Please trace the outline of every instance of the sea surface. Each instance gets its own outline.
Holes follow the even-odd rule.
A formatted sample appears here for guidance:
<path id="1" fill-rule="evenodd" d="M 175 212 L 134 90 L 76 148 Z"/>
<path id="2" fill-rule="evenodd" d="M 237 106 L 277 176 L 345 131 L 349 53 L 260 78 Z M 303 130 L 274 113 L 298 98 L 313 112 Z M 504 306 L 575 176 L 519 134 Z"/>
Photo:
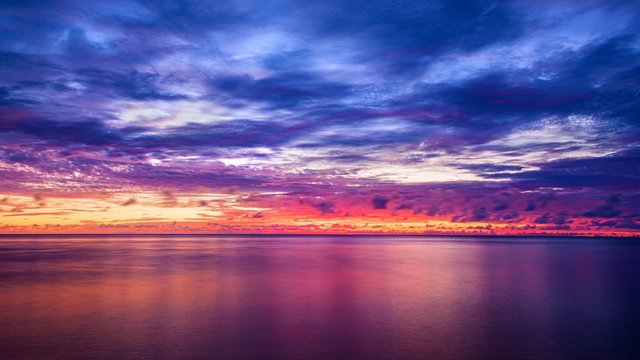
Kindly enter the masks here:
<path id="1" fill-rule="evenodd" d="M 640 359 L 640 239 L 586 238 L 309 236 L 6 236 L 0 237 L 0 358 L 7 359 Z"/>

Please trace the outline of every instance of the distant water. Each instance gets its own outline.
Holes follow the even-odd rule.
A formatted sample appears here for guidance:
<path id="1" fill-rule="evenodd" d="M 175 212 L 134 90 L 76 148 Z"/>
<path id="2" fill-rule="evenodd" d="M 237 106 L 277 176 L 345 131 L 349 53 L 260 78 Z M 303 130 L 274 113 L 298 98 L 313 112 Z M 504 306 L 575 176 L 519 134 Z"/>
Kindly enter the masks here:
<path id="1" fill-rule="evenodd" d="M 0 237 L 0 359 L 19 359 L 640 359 L 640 239 L 393 237 L 200 236 L 165 237 L 152 236 L 102 237 Z"/>

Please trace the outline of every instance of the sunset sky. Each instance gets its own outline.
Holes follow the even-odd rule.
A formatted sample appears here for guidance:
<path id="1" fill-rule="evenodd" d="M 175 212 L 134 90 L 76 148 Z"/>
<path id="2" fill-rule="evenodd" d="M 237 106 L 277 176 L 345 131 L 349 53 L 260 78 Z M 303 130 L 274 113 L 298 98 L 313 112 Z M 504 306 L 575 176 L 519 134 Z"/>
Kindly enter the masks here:
<path id="1" fill-rule="evenodd" d="M 640 3 L 636 1 L 375 1 L 371 0 L 281 1 L 18 1 L 0 1 L 0 233 L 331 233 L 640 235 Z"/>

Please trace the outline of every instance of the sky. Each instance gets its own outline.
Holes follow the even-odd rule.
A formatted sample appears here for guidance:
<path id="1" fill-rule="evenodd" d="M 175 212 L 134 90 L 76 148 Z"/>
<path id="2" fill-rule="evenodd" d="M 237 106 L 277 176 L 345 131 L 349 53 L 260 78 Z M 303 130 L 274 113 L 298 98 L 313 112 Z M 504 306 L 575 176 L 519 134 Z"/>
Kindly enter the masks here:
<path id="1" fill-rule="evenodd" d="M 637 1 L 546 0 L 516 1 L 285 1 L 125 1 L 3 0 L 0 4 L 0 233 L 241 233 L 599 235 L 640 235 L 640 5 Z"/>

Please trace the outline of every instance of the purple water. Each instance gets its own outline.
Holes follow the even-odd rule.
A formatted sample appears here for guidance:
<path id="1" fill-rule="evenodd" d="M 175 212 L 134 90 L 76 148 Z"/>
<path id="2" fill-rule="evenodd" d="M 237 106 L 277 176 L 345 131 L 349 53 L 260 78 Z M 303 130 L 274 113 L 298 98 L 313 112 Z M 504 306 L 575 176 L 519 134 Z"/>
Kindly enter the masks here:
<path id="1" fill-rule="evenodd" d="M 401 237 L 192 236 L 0 237 L 0 359 L 457 359 L 640 359 L 640 239 Z"/>

